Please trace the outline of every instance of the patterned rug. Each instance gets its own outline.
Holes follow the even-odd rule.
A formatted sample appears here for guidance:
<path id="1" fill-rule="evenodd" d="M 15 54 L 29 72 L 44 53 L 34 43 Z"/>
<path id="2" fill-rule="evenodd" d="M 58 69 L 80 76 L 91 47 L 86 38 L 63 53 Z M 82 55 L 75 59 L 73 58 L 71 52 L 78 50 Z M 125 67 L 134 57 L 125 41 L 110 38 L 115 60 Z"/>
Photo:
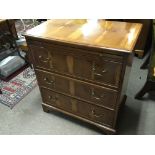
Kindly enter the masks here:
<path id="1" fill-rule="evenodd" d="M 0 87 L 2 90 L 3 94 L 0 94 L 0 103 L 6 105 L 12 109 L 15 105 L 25 97 L 31 90 L 37 86 L 37 82 L 36 77 L 34 71 L 34 70 L 29 67 L 20 73 L 15 77 L 8 82 L 7 82 L 0 80 Z"/>

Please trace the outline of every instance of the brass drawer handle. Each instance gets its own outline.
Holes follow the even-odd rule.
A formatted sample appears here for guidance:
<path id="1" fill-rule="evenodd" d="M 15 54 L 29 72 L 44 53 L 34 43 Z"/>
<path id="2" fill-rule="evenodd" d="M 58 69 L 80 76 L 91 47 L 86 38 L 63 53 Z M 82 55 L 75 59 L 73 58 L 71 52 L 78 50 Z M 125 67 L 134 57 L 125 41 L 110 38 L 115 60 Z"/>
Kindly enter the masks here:
<path id="1" fill-rule="evenodd" d="M 54 80 L 50 80 L 46 77 L 43 79 L 46 83 L 51 85 L 52 83 L 52 85 L 56 82 Z"/>
<path id="2" fill-rule="evenodd" d="M 105 56 L 104 55 L 100 53 L 99 56 L 101 57 Z"/>
<path id="3" fill-rule="evenodd" d="M 103 76 L 103 74 L 97 73 L 94 72 L 94 75 L 101 76 Z M 102 73 L 106 73 L 108 71 L 104 70 L 103 69 Z"/>
<path id="4" fill-rule="evenodd" d="M 54 96 L 48 96 L 48 97 L 51 101 L 56 102 L 58 98 L 57 96 L 53 97 Z"/>
<path id="5" fill-rule="evenodd" d="M 102 100 L 105 95 L 105 94 L 100 95 L 102 96 L 97 97 L 95 94 L 94 89 L 92 89 L 91 95 L 93 99 L 100 100 Z"/>
<path id="6" fill-rule="evenodd" d="M 91 112 L 92 116 L 98 118 L 105 116 L 103 114 L 99 115 L 96 114 L 95 110 L 94 108 Z"/>
<path id="7" fill-rule="evenodd" d="M 97 100 L 101 100 L 101 98 L 94 96 L 92 97 Z"/>
<path id="8" fill-rule="evenodd" d="M 95 70 L 96 72 L 95 65 L 94 63 L 92 69 L 94 75 L 100 76 L 104 76 L 102 75 L 108 71 L 105 69 L 102 70 L 101 73 L 96 73 Z"/>
<path id="9" fill-rule="evenodd" d="M 38 57 L 40 60 L 41 61 L 45 63 L 46 63 L 51 59 L 47 58 L 43 59 L 43 56 L 39 55 Z"/>

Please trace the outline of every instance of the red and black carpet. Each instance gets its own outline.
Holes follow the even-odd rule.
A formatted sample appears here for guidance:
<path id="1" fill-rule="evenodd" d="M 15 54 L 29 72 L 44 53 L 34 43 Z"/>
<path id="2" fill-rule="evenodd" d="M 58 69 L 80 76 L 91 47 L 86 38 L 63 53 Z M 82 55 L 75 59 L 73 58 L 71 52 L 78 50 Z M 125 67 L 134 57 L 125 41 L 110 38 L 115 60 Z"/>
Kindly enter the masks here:
<path id="1" fill-rule="evenodd" d="M 0 87 L 2 90 L 3 94 L 0 94 L 0 103 L 6 105 L 12 109 L 15 105 L 25 97 L 31 90 L 37 86 L 37 82 L 34 70 L 29 67 L 25 69 L 20 73 L 9 81 L 8 82 L 0 80 Z"/>

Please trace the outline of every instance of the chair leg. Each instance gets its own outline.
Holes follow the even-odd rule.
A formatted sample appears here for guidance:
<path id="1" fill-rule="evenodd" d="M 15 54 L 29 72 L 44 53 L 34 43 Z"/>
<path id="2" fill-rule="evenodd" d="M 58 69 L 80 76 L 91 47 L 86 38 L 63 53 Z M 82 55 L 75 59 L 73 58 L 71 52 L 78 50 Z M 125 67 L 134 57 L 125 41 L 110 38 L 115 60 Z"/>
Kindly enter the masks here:
<path id="1" fill-rule="evenodd" d="M 140 68 L 141 69 L 146 69 L 149 63 L 150 58 L 150 54 Z"/>
<path id="2" fill-rule="evenodd" d="M 33 66 L 29 61 L 28 64 L 29 65 L 32 70 L 33 68 Z"/>
<path id="3" fill-rule="evenodd" d="M 28 55 L 26 53 L 25 60 L 27 64 L 28 64 L 31 69 L 33 69 L 33 66 L 30 62 L 28 58 Z"/>
<path id="4" fill-rule="evenodd" d="M 0 94 L 2 94 L 1 88 L 0 90 Z"/>
<path id="5" fill-rule="evenodd" d="M 135 99 L 142 99 L 142 98 L 145 94 L 146 93 L 152 90 L 152 86 L 153 84 L 151 83 L 154 83 L 150 81 L 146 81 L 146 82 L 142 89 L 136 94 Z"/>
<path id="6" fill-rule="evenodd" d="M 23 19 L 20 19 L 23 25 L 24 31 L 26 30 L 26 27 Z"/>

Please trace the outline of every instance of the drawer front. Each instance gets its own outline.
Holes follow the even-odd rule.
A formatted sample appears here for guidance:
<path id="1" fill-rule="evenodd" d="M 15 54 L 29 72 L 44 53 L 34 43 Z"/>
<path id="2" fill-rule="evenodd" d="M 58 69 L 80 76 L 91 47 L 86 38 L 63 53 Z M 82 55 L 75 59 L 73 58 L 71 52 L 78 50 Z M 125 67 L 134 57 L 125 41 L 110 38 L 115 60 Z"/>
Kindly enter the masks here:
<path id="1" fill-rule="evenodd" d="M 97 106 L 89 104 L 85 102 L 77 100 L 61 94 L 59 94 L 47 89 L 41 88 L 41 91 L 43 102 L 49 105 L 51 105 L 58 108 L 74 114 L 88 119 L 98 123 L 110 126 L 112 126 L 113 122 L 114 114 L 114 112 Z"/>
<path id="2" fill-rule="evenodd" d="M 49 46 L 49 44 L 43 44 L 43 43 L 38 45 L 32 45 L 30 44 L 29 46 L 32 52 L 34 59 L 35 66 L 39 68 L 43 68 L 50 71 L 62 74 L 68 75 L 72 77 L 75 77 L 80 79 L 98 83 L 103 84 L 110 85 L 116 87 L 120 86 L 119 85 L 119 81 L 121 73 L 122 65 L 121 61 L 121 57 L 113 58 L 104 54 L 93 54 L 87 51 L 82 50 L 74 48 L 64 48 L 57 46 L 51 45 L 53 46 Z"/>
<path id="3" fill-rule="evenodd" d="M 115 109 L 116 104 L 117 100 L 117 92 L 114 90 L 108 89 L 87 83 L 77 80 L 73 79 L 50 73 L 36 70 L 36 73 L 39 85 L 45 87 L 59 92 L 68 94 L 86 101 L 92 102 L 95 104 L 99 105 L 113 109 Z"/>

